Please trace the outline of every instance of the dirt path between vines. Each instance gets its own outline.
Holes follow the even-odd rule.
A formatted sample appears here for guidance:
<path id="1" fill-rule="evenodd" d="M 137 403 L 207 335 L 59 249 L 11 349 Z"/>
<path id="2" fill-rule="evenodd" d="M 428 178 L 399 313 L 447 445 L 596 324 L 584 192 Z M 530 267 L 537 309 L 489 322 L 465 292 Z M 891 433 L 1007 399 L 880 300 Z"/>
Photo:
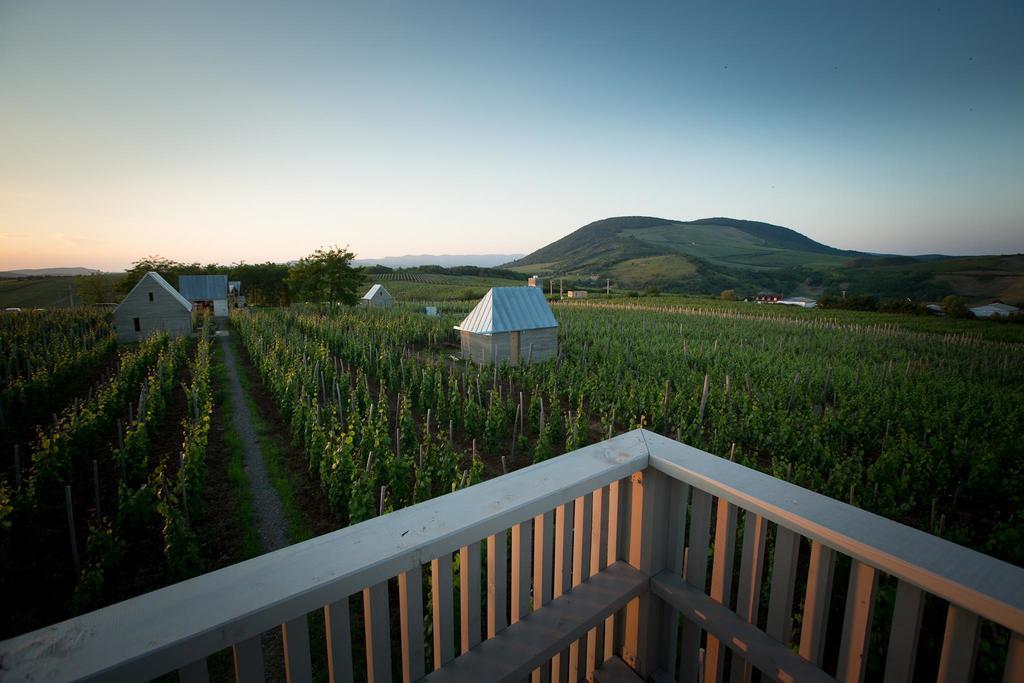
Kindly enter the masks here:
<path id="1" fill-rule="evenodd" d="M 227 372 L 233 412 L 234 428 L 243 445 L 245 468 L 252 495 L 252 503 L 261 544 L 266 553 L 289 545 L 283 509 L 279 496 L 269 480 L 259 443 L 252 421 L 248 401 L 239 378 L 239 371 L 232 346 L 227 340 L 228 332 L 219 332 L 218 336 L 224 355 L 224 362 Z"/>

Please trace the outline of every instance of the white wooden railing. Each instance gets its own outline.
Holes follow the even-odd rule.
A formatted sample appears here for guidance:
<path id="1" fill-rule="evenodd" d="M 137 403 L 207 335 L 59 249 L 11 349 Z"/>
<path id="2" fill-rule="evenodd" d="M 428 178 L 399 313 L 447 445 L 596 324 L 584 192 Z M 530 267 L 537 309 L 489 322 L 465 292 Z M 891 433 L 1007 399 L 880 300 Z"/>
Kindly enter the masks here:
<path id="1" fill-rule="evenodd" d="M 899 580 L 883 670 L 886 681 L 912 680 L 926 594 L 949 601 L 938 670 L 940 681 L 970 680 L 981 618 L 1010 630 L 1003 681 L 1024 681 L 1024 570 L 646 431 L 638 430 L 445 496 L 335 532 L 0 643 L 0 681 L 147 680 L 177 669 L 181 681 L 208 681 L 207 656 L 233 647 L 236 678 L 245 681 L 264 679 L 262 634 L 281 627 L 286 675 L 290 681 L 309 681 L 313 672 L 307 614 L 323 609 L 329 679 L 517 681 L 642 678 L 657 680 L 712 681 L 750 681 L 753 669 L 775 680 L 863 680 L 879 575 Z M 828 625 L 834 570 L 842 554 L 852 559 L 841 631 Z M 349 607 L 352 599 L 362 602 L 367 672 L 354 671 Z M 826 639 L 840 643 L 837 669 L 822 671 Z M 431 608 L 432 662 L 425 661 L 425 606 Z M 762 585 L 770 584 L 765 619 L 759 619 Z M 459 591 L 453 588 L 453 553 L 459 553 Z M 793 603 L 804 605 L 799 628 L 793 629 Z M 804 600 L 794 593 L 807 579 Z M 799 551 L 809 541 L 809 560 Z"/>

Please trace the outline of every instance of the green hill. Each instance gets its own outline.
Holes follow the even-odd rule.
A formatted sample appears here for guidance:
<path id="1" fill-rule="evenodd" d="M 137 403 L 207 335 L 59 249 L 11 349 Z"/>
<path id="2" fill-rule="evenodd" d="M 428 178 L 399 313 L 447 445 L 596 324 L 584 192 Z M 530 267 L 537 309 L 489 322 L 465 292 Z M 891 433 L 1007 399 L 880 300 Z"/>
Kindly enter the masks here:
<path id="1" fill-rule="evenodd" d="M 725 218 L 711 218 L 692 221 L 679 221 L 650 217 L 617 217 L 594 222 L 537 251 L 509 264 L 510 268 L 524 272 L 535 270 L 542 274 L 612 277 L 621 288 L 655 287 L 674 291 L 707 292 L 730 287 L 738 289 L 791 287 L 806 278 L 806 273 L 789 271 L 811 267 L 834 267 L 854 258 L 871 259 L 869 254 L 839 250 L 814 241 L 791 229 L 766 223 Z"/>
<path id="2" fill-rule="evenodd" d="M 601 282 L 610 277 L 618 288 L 632 289 L 657 288 L 661 290 L 690 293 L 715 293 L 731 287 L 744 297 L 764 288 L 787 294 L 818 295 L 825 291 L 849 290 L 885 298 L 932 299 L 954 292 L 976 300 L 998 298 L 1020 299 L 1024 294 L 1024 257 L 908 257 L 843 250 L 819 243 L 792 229 L 761 222 L 720 217 L 683 221 L 651 217 L 629 216 L 598 220 L 506 266 L 515 271 L 574 278 L 581 284 Z"/>

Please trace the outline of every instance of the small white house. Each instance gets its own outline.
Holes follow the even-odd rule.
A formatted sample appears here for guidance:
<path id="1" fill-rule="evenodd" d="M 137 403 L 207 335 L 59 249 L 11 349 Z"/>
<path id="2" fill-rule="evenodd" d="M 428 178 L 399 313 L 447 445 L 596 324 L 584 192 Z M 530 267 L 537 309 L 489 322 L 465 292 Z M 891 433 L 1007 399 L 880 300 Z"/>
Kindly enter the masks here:
<path id="1" fill-rule="evenodd" d="M 462 356 L 482 365 L 507 363 L 511 365 L 541 361 L 556 357 L 558 353 L 558 324 L 542 291 L 534 287 L 493 287 L 461 323 L 454 328 L 460 332 Z"/>
<path id="2" fill-rule="evenodd" d="M 438 311 L 437 307 L 433 306 L 425 306 L 423 310 L 424 314 L 431 317 L 438 317 Z"/>
<path id="3" fill-rule="evenodd" d="M 393 299 L 389 292 L 380 284 L 374 284 L 363 296 L 360 302 L 362 306 L 381 308 L 386 308 L 392 306 Z"/>
<path id="4" fill-rule="evenodd" d="M 798 306 L 805 308 L 816 308 L 816 300 L 806 297 L 798 296 L 796 297 L 790 297 L 778 300 L 776 303 L 786 305 Z"/>
<path id="5" fill-rule="evenodd" d="M 119 343 L 137 342 L 156 332 L 164 331 L 176 336 L 192 333 L 192 304 L 186 299 L 156 272 L 147 272 L 115 309 L 114 314 L 115 327 Z"/>
<path id="6" fill-rule="evenodd" d="M 1020 313 L 1021 309 L 1017 307 L 997 302 L 985 305 L 970 308 L 971 313 L 977 318 L 1007 317 L 1012 314 Z"/>
<path id="7" fill-rule="evenodd" d="M 229 315 L 228 298 L 228 275 L 181 275 L 179 279 L 179 288 L 181 295 L 199 310 L 211 310 L 216 318 L 225 318 Z"/>
<path id="8" fill-rule="evenodd" d="M 588 291 L 584 290 L 569 290 L 567 293 L 568 298 L 573 299 L 582 299 L 588 297 Z"/>

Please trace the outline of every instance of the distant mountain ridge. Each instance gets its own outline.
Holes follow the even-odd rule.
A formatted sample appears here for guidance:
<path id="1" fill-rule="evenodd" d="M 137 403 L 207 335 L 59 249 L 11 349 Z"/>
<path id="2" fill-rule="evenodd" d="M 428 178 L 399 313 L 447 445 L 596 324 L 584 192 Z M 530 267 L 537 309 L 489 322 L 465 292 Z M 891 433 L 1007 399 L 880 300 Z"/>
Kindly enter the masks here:
<path id="1" fill-rule="evenodd" d="M 23 269 L 4 271 L 0 271 L 0 278 L 37 277 L 59 277 L 85 275 L 101 272 L 100 270 L 81 267 L 55 267 L 53 268 Z"/>
<path id="2" fill-rule="evenodd" d="M 423 254 L 425 255 L 416 255 L 390 256 L 376 258 L 361 258 L 352 260 L 355 265 L 364 266 L 380 265 L 393 268 L 410 267 L 429 265 L 437 265 L 446 267 L 463 266 L 493 267 L 522 257 L 522 254 L 494 254 L 460 255 L 445 254 L 439 255 Z"/>
<path id="3" fill-rule="evenodd" d="M 889 298 L 934 298 L 961 292 L 974 298 L 1024 298 L 1024 257 L 951 257 L 939 255 L 906 256 L 839 249 L 816 241 L 795 230 L 764 222 L 718 217 L 686 221 L 644 216 L 620 216 L 592 222 L 504 267 L 522 272 L 573 278 L 577 285 L 602 284 L 609 278 L 617 288 L 634 289 L 654 288 L 665 291 L 710 294 L 733 288 L 742 298 L 765 288 L 788 294 L 818 295 L 825 291 L 849 290 Z"/>

